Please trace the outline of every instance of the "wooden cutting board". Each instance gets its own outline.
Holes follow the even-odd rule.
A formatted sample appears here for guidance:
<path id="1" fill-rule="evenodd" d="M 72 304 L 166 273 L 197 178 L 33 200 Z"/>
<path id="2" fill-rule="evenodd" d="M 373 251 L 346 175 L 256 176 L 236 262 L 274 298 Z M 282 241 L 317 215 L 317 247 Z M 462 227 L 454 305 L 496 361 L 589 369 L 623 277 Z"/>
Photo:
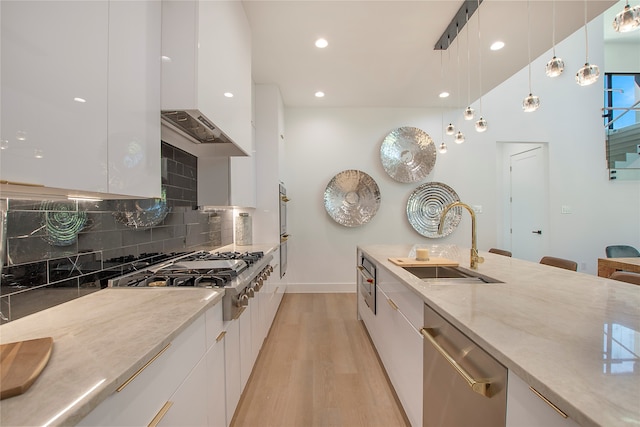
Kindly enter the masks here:
<path id="1" fill-rule="evenodd" d="M 445 266 L 456 267 L 460 264 L 455 261 L 449 259 L 437 257 L 431 257 L 426 261 L 419 261 L 414 258 L 388 258 L 388 260 L 397 265 L 404 267 L 413 267 L 436 266 Z"/>
<path id="2" fill-rule="evenodd" d="M 53 337 L 40 338 L 10 343 L 0 345 L 0 400 L 24 393 L 34 382 L 47 364 L 51 354 L 53 345 Z"/>

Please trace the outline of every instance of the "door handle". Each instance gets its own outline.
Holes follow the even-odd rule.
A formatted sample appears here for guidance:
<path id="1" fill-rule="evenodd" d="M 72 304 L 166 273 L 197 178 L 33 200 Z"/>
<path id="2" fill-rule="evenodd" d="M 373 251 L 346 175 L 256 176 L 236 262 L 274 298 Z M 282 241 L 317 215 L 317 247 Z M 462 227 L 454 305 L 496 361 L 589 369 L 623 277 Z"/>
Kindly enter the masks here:
<path id="1" fill-rule="evenodd" d="M 541 235 L 542 233 L 542 231 L 540 230 L 535 230 L 531 232 L 534 234 L 536 234 Z"/>

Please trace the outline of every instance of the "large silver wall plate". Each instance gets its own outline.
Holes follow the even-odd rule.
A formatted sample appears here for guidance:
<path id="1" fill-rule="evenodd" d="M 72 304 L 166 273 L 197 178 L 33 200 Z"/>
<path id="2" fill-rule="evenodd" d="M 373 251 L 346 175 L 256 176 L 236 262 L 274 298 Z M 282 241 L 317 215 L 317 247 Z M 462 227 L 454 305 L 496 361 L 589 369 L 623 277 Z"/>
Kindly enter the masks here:
<path id="1" fill-rule="evenodd" d="M 367 174 L 358 170 L 346 170 L 339 173 L 332 178 L 326 187 L 324 194 L 324 203 L 326 211 L 332 218 L 336 222 L 344 226 L 351 227 L 356 227 L 364 224 L 370 221 L 375 215 L 379 207 L 381 198 L 379 188 L 376 182 Z"/>
<path id="2" fill-rule="evenodd" d="M 407 216 L 410 223 L 415 230 L 420 234 L 426 237 L 433 238 L 440 238 L 449 234 L 457 227 L 460 222 L 463 210 L 459 207 L 452 208 L 446 215 L 442 234 L 438 234 L 438 228 L 440 221 L 440 216 L 447 205 L 460 200 L 456 192 L 450 187 L 445 184 L 437 182 L 430 182 L 417 187 L 410 195 L 407 204 Z"/>
<path id="3" fill-rule="evenodd" d="M 400 182 L 407 183 L 420 181 L 428 175 L 434 167 L 436 160 L 436 148 L 434 142 L 428 134 L 420 129 L 413 127 L 400 127 L 389 133 L 385 138 L 381 146 L 380 153 L 382 165 L 386 172 L 394 179 Z"/>

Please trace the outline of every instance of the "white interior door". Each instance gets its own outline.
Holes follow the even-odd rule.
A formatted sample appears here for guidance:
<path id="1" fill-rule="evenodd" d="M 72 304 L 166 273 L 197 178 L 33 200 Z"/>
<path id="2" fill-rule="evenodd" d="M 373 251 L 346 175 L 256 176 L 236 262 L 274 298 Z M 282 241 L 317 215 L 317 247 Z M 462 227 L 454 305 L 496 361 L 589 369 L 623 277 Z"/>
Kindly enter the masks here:
<path id="1" fill-rule="evenodd" d="M 538 147 L 526 151 L 511 155 L 510 164 L 511 245 L 513 256 L 517 258 L 537 262 L 546 254 L 548 241 L 547 232 L 547 193 L 546 164 L 542 147 Z"/>

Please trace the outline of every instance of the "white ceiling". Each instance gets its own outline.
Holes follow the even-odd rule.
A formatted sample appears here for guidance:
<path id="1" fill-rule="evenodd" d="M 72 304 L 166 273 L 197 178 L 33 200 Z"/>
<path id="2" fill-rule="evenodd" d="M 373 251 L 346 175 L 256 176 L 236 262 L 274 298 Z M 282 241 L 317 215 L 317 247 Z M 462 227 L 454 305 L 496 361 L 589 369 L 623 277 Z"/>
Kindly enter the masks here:
<path id="1" fill-rule="evenodd" d="M 244 6 L 252 31 L 253 78 L 257 84 L 278 84 L 286 106 L 368 107 L 463 107 L 500 83 L 528 64 L 527 43 L 527 15 L 531 18 L 531 58 L 535 58 L 552 47 L 552 4 L 556 9 L 556 44 L 584 25 L 584 2 L 572 0 L 531 0 L 527 11 L 528 2 L 523 0 L 484 0 L 480 7 L 480 39 L 478 28 L 478 12 L 474 14 L 447 51 L 434 50 L 434 46 L 464 1 L 460 0 L 371 1 L 363 0 L 290 1 L 244 0 Z M 617 1 L 587 0 L 588 21 L 598 16 Z M 506 43 L 505 48 L 497 52 L 489 51 L 488 46 L 498 38 Z M 317 49 L 313 44 L 318 37 L 325 37 L 330 42 L 326 49 Z M 453 95 L 446 101 L 437 97 L 444 87 Z M 320 99 L 314 96 L 315 91 L 324 91 L 326 96 Z M 479 54 L 481 58 L 481 69 L 478 73 Z M 564 70 L 573 73 L 578 70 Z"/>

